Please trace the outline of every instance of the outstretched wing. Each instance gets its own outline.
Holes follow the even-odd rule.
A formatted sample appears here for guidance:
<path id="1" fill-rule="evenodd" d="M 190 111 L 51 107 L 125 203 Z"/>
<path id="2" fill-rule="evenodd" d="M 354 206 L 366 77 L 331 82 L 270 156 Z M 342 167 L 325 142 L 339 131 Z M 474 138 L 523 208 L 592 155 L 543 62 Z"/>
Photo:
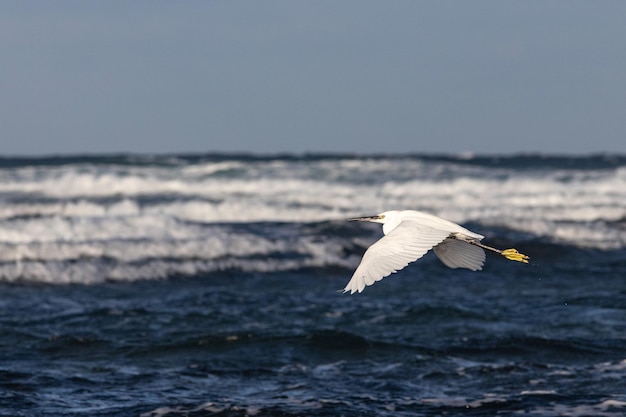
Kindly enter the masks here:
<path id="1" fill-rule="evenodd" d="M 451 233 L 447 231 L 431 228 L 412 221 L 402 221 L 396 228 L 369 247 L 344 291 L 352 294 L 356 292 L 362 292 L 364 288 L 403 268 L 412 262 L 420 258 L 429 250 L 446 239 Z"/>
<path id="2" fill-rule="evenodd" d="M 481 270 L 484 264 L 486 255 L 483 249 L 463 241 L 451 238 L 449 238 L 434 247 L 434 252 L 445 265 L 451 268 L 466 268 L 474 271 Z"/>

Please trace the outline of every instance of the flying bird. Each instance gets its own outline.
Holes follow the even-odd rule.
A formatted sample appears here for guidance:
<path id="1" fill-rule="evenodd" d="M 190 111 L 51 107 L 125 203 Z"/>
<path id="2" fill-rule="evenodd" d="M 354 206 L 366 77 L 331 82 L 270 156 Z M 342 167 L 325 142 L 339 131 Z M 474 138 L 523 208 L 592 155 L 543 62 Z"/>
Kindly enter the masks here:
<path id="1" fill-rule="evenodd" d="M 482 269 L 485 259 L 485 250 L 497 253 L 510 260 L 527 263 L 529 257 L 512 248 L 501 250 L 480 243 L 484 236 L 473 232 L 455 223 L 427 213 L 413 210 L 389 211 L 373 216 L 353 218 L 348 221 L 362 221 L 382 223 L 384 236 L 368 248 L 355 272 L 343 291 L 353 293 L 363 291 L 365 287 L 371 285 L 385 277 L 402 269 L 423 256 L 431 249 L 445 265 L 451 268 L 465 268 L 475 271 Z"/>

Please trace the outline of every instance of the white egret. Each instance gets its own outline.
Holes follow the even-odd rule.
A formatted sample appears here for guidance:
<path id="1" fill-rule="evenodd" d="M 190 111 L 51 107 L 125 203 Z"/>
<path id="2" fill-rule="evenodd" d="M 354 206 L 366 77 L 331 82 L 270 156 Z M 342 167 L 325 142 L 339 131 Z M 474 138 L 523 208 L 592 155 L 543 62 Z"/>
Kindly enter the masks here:
<path id="1" fill-rule="evenodd" d="M 431 249 L 445 265 L 451 268 L 466 268 L 474 271 L 481 270 L 485 260 L 485 249 L 499 254 L 510 260 L 528 263 L 529 257 L 520 253 L 515 249 L 500 250 L 480 243 L 484 236 L 473 232 L 455 223 L 427 213 L 411 210 L 389 211 L 372 216 L 349 219 L 351 221 L 364 221 L 382 223 L 384 236 L 368 248 L 355 272 L 343 291 L 353 293 L 362 292 L 364 288 L 405 267 L 410 263 L 422 257 Z"/>

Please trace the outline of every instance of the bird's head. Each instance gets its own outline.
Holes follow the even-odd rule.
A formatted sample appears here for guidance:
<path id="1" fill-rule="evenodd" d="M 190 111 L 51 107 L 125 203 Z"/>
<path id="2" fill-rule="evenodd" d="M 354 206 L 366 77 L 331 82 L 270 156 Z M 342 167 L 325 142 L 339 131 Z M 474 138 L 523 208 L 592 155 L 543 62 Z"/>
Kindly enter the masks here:
<path id="1" fill-rule="evenodd" d="M 401 221 L 401 212 L 397 211 L 387 211 L 385 212 L 371 216 L 360 217 L 348 219 L 350 221 L 365 221 L 370 222 L 379 223 L 383 224 L 383 232 L 386 234 L 395 228 Z"/>

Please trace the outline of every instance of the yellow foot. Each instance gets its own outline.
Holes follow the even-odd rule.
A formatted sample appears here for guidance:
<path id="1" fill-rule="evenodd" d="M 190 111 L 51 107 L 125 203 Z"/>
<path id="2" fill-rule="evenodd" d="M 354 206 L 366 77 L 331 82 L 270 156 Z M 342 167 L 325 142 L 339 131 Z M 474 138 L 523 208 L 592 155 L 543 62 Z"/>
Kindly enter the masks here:
<path id="1" fill-rule="evenodd" d="M 501 254 L 510 260 L 526 263 L 528 263 L 529 258 L 528 256 L 518 252 L 516 249 L 512 248 L 511 249 L 507 249 L 502 251 Z"/>

